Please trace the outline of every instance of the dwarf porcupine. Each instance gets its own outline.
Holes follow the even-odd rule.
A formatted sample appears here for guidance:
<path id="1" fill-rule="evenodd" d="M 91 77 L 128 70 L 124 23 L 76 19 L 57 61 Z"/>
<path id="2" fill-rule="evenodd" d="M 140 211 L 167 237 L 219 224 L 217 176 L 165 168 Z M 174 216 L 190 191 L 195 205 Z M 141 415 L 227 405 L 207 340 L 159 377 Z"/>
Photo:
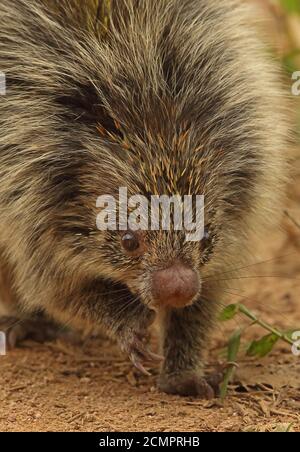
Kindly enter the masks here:
<path id="1" fill-rule="evenodd" d="M 253 246 L 253 237 L 268 224 L 279 204 L 285 177 L 286 118 L 277 69 L 266 54 L 251 24 L 249 8 L 232 0 L 135 0 L 111 1 L 110 17 L 105 26 L 98 17 L 102 2 L 92 1 L 0 0 L 0 70 L 6 75 L 7 91 L 0 99 L 0 233 L 2 296 L 7 312 L 2 324 L 31 313 L 44 312 L 61 322 L 83 325 L 102 325 L 115 338 L 137 366 L 143 370 L 142 361 L 154 359 L 154 355 L 145 349 L 143 338 L 156 313 L 160 323 L 164 360 L 159 381 L 160 387 L 167 392 L 210 397 L 214 391 L 203 375 L 203 354 L 207 347 L 207 339 L 222 293 L 222 273 L 233 270 Z M 206 237 L 200 242 L 186 242 L 182 231 L 97 231 L 95 223 L 97 212 L 95 201 L 100 194 L 117 195 L 118 187 L 127 187 L 129 194 L 204 194 Z M 15 327 L 8 329 L 8 342 L 17 340 Z"/>

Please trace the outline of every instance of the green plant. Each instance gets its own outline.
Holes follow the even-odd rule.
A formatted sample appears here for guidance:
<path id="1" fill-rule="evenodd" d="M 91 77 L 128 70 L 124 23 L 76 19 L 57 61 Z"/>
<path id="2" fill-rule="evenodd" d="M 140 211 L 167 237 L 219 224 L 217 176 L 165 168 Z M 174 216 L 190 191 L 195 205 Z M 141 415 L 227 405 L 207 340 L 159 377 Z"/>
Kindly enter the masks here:
<path id="1" fill-rule="evenodd" d="M 221 400 L 225 398 L 228 390 L 228 386 L 234 374 L 235 369 L 237 365 L 237 357 L 241 347 L 243 333 L 244 333 L 246 329 L 254 325 L 258 325 L 269 333 L 264 335 L 258 340 L 254 340 L 249 344 L 247 345 L 246 354 L 248 356 L 261 358 L 266 356 L 271 352 L 278 341 L 282 341 L 292 346 L 294 345 L 294 341 L 291 339 L 293 334 L 297 329 L 290 331 L 281 331 L 259 318 L 245 306 L 242 304 L 238 303 L 236 304 L 232 304 L 223 309 L 219 317 L 219 321 L 228 321 L 234 318 L 239 314 L 241 314 L 251 320 L 251 323 L 243 329 L 240 328 L 233 332 L 228 342 L 227 349 L 227 368 L 221 388 Z"/>

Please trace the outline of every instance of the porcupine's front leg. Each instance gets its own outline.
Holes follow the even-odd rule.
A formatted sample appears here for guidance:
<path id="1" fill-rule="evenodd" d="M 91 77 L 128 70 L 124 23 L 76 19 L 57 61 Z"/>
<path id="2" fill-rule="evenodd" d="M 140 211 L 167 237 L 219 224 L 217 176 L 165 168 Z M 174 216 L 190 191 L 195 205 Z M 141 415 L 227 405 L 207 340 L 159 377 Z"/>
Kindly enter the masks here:
<path id="1" fill-rule="evenodd" d="M 203 353 L 207 348 L 208 334 L 214 318 L 215 312 L 214 303 L 202 303 L 200 300 L 192 306 L 181 309 L 167 311 L 162 318 L 163 340 L 163 352 L 165 359 L 162 367 L 158 385 L 161 390 L 170 394 L 176 394 L 184 396 L 195 396 L 200 398 L 209 399 L 214 398 L 218 393 L 219 389 L 219 385 L 222 380 L 222 374 L 216 374 L 209 377 L 204 377 Z"/>
<path id="2" fill-rule="evenodd" d="M 88 287 L 82 289 L 80 295 L 72 299 L 71 303 L 73 308 L 79 315 L 95 324 L 100 323 L 112 337 L 116 339 L 122 351 L 128 355 L 132 362 L 139 370 L 145 374 L 149 374 L 142 364 L 147 363 L 161 362 L 162 358 L 149 350 L 147 344 L 149 336 L 148 331 L 149 326 L 153 323 L 155 316 L 155 312 L 146 306 L 124 286 L 120 284 L 117 285 L 105 280 L 98 280 L 91 283 Z"/>

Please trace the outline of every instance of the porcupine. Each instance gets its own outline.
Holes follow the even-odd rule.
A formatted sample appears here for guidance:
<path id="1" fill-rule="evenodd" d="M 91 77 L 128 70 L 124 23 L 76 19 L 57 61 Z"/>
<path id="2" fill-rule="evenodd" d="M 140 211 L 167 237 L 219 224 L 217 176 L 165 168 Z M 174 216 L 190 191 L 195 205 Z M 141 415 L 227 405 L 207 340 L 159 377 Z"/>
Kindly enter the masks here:
<path id="1" fill-rule="evenodd" d="M 30 320 L 30 314 L 44 313 L 59 322 L 81 327 L 102 325 L 142 371 L 144 361 L 156 360 L 156 356 L 146 348 L 143 339 L 155 317 L 160 321 L 162 361 L 158 387 L 168 393 L 213 397 L 215 388 L 211 379 L 204 377 L 204 359 L 209 334 L 224 292 L 225 276 L 246 259 L 258 232 L 266 231 L 270 220 L 274 220 L 284 189 L 285 174 L 286 116 L 278 71 L 257 35 L 248 7 L 233 0 L 135 0 L 111 1 L 109 17 L 105 25 L 98 16 L 105 3 L 94 1 L 0 0 L 0 69 L 6 76 L 7 94 L 0 97 L 0 232 L 2 300 L 6 315 L 2 319 L 2 329 L 7 325 L 8 342 L 14 343 L 42 319 Z M 98 231 L 95 222 L 97 212 L 95 201 L 102 193 L 116 196 L 118 187 L 126 187 L 130 195 L 204 194 L 205 200 L 205 238 L 199 242 L 186 242 L 183 231 Z"/>

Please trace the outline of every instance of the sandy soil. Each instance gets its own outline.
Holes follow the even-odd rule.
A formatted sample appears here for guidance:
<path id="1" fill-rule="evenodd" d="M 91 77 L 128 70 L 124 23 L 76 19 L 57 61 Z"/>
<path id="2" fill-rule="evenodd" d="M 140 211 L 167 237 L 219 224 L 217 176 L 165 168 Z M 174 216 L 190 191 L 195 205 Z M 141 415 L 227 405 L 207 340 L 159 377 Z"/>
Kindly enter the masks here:
<path id="1" fill-rule="evenodd" d="M 116 346 L 106 339 L 94 338 L 87 341 L 80 347 L 62 342 L 48 343 L 43 345 L 28 342 L 0 359 L 0 430 L 5 431 L 232 431 L 273 431 L 300 430 L 300 358 L 293 355 L 289 346 L 278 344 L 270 356 L 263 359 L 246 358 L 243 352 L 239 358 L 239 366 L 224 405 L 218 400 L 208 402 L 160 394 L 155 387 L 156 369 L 152 370 L 153 377 L 142 377 L 120 353 Z M 236 281 L 232 281 L 232 288 L 228 294 L 227 303 L 242 301 L 261 318 L 280 328 L 300 330 L 300 228 L 285 216 L 282 230 L 267 237 L 256 264 L 243 270 L 239 288 Z M 238 326 L 250 323 L 242 317 L 218 326 L 213 339 L 208 356 L 209 367 L 213 367 L 225 361 L 223 352 L 230 333 Z M 288 209 L 294 219 L 300 221 L 300 189 L 296 182 Z M 251 327 L 247 332 L 245 341 L 261 336 L 263 332 L 259 329 Z"/>

